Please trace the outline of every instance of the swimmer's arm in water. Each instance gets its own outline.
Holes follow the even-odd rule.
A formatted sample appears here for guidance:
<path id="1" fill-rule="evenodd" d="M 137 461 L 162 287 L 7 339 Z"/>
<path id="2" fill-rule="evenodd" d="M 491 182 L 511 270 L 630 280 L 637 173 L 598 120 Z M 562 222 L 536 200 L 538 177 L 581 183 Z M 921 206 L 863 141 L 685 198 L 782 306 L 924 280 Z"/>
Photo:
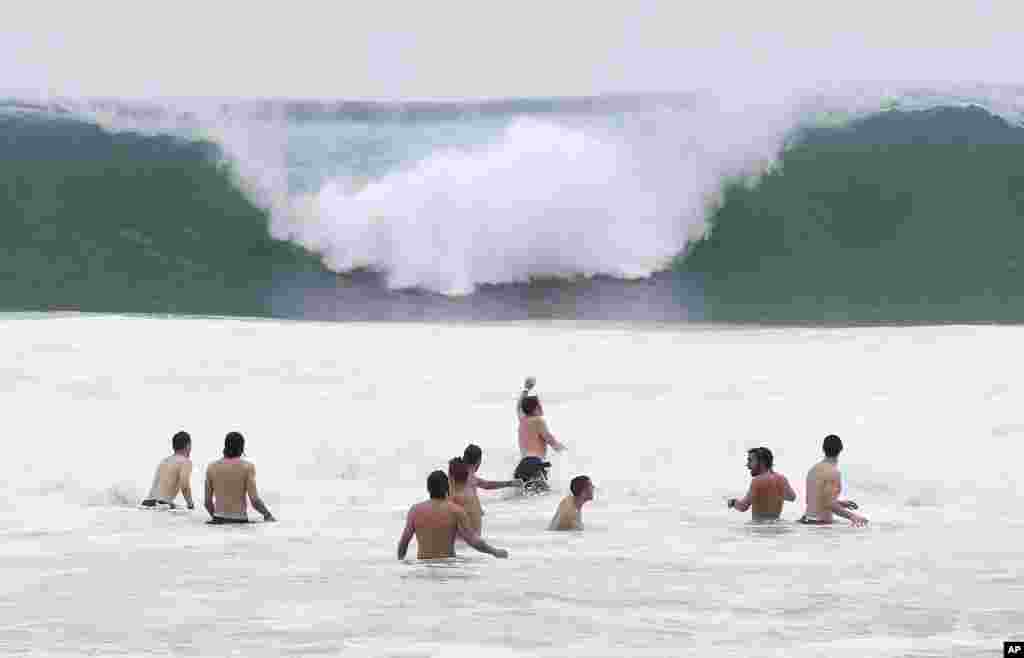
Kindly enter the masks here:
<path id="1" fill-rule="evenodd" d="M 752 503 L 752 493 L 753 485 L 752 483 L 746 495 L 741 499 L 731 499 L 727 502 L 729 507 L 743 513 L 748 510 Z"/>
<path id="2" fill-rule="evenodd" d="M 848 500 L 838 500 L 837 503 L 846 509 L 854 510 L 858 509 L 858 505 L 854 501 Z M 842 476 L 841 471 L 838 476 L 839 480 L 839 484 L 838 484 L 840 495 L 842 492 Z"/>
<path id="3" fill-rule="evenodd" d="M 783 488 L 784 486 L 783 496 L 784 500 L 790 502 L 796 501 L 797 497 L 795 492 L 792 488 L 787 478 L 783 477 Z"/>
<path id="4" fill-rule="evenodd" d="M 491 546 L 476 533 L 469 524 L 468 517 L 463 511 L 457 514 L 457 534 L 469 545 L 480 552 L 487 553 L 498 558 L 507 558 L 508 554 L 507 550 L 495 548 Z"/>
<path id="5" fill-rule="evenodd" d="M 211 517 L 215 517 L 215 511 L 213 495 L 214 493 L 212 479 L 208 467 L 205 482 L 204 506 Z"/>
<path id="6" fill-rule="evenodd" d="M 853 512 L 849 511 L 843 501 L 840 501 L 838 497 L 841 490 L 841 486 L 840 475 L 837 474 L 834 478 L 830 477 L 823 478 L 820 485 L 823 491 L 828 493 L 830 502 L 829 507 L 832 513 L 848 520 L 855 526 L 859 527 L 867 524 L 867 519 Z"/>
<path id="7" fill-rule="evenodd" d="M 843 504 L 844 501 L 835 500 L 831 506 L 831 510 L 834 514 L 850 521 L 853 526 L 860 527 L 865 525 L 869 522 L 866 518 L 848 510 Z"/>
<path id="8" fill-rule="evenodd" d="M 272 522 L 276 520 L 259 497 L 255 481 L 255 466 L 250 463 L 246 483 L 246 492 L 254 509 L 263 515 L 265 521 Z"/>
<path id="9" fill-rule="evenodd" d="M 409 545 L 415 533 L 415 527 L 413 519 L 413 510 L 411 507 L 407 516 L 407 523 L 399 540 L 397 550 L 397 556 L 400 561 L 405 559 Z"/>
<path id="10" fill-rule="evenodd" d="M 192 495 L 190 479 L 191 479 L 192 465 L 192 461 L 188 461 L 181 464 L 179 474 L 180 484 L 180 488 L 189 510 L 194 510 L 194 505 Z"/>

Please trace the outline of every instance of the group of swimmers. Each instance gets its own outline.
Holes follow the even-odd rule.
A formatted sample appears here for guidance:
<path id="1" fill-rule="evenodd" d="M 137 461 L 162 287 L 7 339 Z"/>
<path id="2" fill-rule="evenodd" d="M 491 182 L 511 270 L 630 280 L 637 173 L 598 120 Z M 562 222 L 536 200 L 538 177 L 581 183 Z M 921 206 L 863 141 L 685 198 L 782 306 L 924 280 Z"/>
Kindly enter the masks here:
<path id="1" fill-rule="evenodd" d="M 550 433 L 539 398 L 533 391 L 536 379 L 529 377 L 517 400 L 518 437 L 521 459 L 511 480 L 487 480 L 477 475 L 482 461 L 482 448 L 471 443 L 460 456 L 449 460 L 447 472 L 435 469 L 427 478 L 428 499 L 410 507 L 398 545 L 397 558 L 404 560 L 412 537 L 416 538 L 418 559 L 454 557 L 456 537 L 479 551 L 507 559 L 508 551 L 492 547 L 481 537 L 484 514 L 477 491 L 516 487 L 546 476 L 548 446 L 560 453 L 567 448 Z M 245 440 L 239 432 L 229 432 L 225 438 L 223 458 L 209 465 L 206 472 L 204 504 L 213 524 L 247 523 L 247 501 L 268 521 L 275 520 L 257 493 L 254 465 L 243 458 Z M 843 448 L 840 437 L 828 434 L 823 443 L 824 459 L 808 471 L 806 511 L 797 522 L 814 525 L 832 524 L 835 515 L 847 519 L 855 526 L 864 526 L 868 520 L 853 511 L 859 508 L 853 501 L 841 499 L 842 479 L 837 460 Z M 752 480 L 744 498 L 727 500 L 727 507 L 742 512 L 750 510 L 754 521 L 778 521 L 785 501 L 796 501 L 796 494 L 785 476 L 774 471 L 774 456 L 769 448 L 759 447 L 748 450 L 747 465 Z M 141 506 L 175 508 L 174 500 L 180 491 L 189 509 L 194 509 L 190 483 L 192 469 L 190 435 L 179 431 L 172 439 L 173 454 L 159 463 L 148 498 L 142 501 Z M 570 481 L 570 494 L 560 501 L 548 530 L 583 530 L 582 507 L 594 497 L 594 484 L 587 475 L 578 475 Z"/>
<path id="2" fill-rule="evenodd" d="M 276 520 L 259 496 L 256 485 L 254 464 L 243 459 L 245 440 L 239 432 L 230 432 L 225 437 L 223 458 L 210 464 L 206 470 L 204 506 L 211 518 L 209 524 L 235 524 L 248 522 L 247 499 L 255 510 L 262 514 L 265 521 L 271 522 Z M 149 494 L 141 503 L 142 507 L 175 509 L 176 494 L 181 493 L 189 510 L 194 509 L 191 487 L 191 475 L 193 466 L 190 458 L 192 442 L 189 433 L 180 430 L 172 438 L 173 454 L 161 461 L 157 468 Z"/>

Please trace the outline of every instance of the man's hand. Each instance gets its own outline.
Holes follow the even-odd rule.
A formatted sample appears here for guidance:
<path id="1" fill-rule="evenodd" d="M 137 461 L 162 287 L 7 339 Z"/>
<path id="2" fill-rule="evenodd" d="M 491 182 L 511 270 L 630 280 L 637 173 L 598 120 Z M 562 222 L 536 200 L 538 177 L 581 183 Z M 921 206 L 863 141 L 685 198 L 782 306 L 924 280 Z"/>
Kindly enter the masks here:
<path id="1" fill-rule="evenodd" d="M 856 514 L 851 513 L 849 519 L 850 517 L 851 524 L 855 527 L 863 527 L 867 525 L 868 521 L 866 518 Z"/>

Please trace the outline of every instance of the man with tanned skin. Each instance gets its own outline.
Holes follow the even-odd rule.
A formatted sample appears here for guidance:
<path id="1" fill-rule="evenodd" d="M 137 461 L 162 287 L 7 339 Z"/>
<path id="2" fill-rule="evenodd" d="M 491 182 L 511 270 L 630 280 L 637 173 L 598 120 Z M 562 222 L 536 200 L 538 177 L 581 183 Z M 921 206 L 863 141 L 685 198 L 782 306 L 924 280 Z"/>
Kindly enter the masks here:
<path id="1" fill-rule="evenodd" d="M 276 521 L 260 498 L 256 487 L 255 476 L 255 465 L 241 458 L 244 452 L 244 438 L 239 432 L 231 432 L 226 435 L 222 459 L 210 464 L 207 470 L 205 493 L 205 507 L 211 516 L 210 524 L 232 524 L 249 522 L 247 513 L 246 496 L 257 511 L 263 515 L 265 521 L 269 522 Z"/>
<path id="2" fill-rule="evenodd" d="M 482 539 L 470 526 L 467 514 L 461 507 L 448 499 L 449 489 L 449 478 L 441 471 L 434 471 L 427 477 L 427 486 L 430 498 L 411 507 L 407 516 L 407 522 L 398 544 L 397 553 L 398 560 L 404 560 L 411 540 L 415 535 L 417 542 L 417 559 L 435 559 L 455 557 L 454 543 L 457 535 L 478 551 L 490 554 L 498 558 L 508 558 L 507 550 L 493 548 Z"/>
<path id="3" fill-rule="evenodd" d="M 829 435 L 824 439 L 823 446 L 825 458 L 809 470 L 807 477 L 806 490 L 807 506 L 805 515 L 799 519 L 800 524 L 823 525 L 834 523 L 833 514 L 848 519 L 855 526 L 864 526 L 869 520 L 851 511 L 858 508 L 853 501 L 839 499 L 842 486 L 841 474 L 838 468 L 838 457 L 843 448 L 841 439 L 835 435 Z"/>
<path id="4" fill-rule="evenodd" d="M 187 432 L 179 431 L 172 438 L 172 444 L 173 454 L 161 461 L 157 468 L 149 494 L 140 504 L 144 507 L 168 506 L 171 510 L 175 508 L 174 500 L 181 491 L 189 510 L 194 509 L 190 481 L 193 464 L 190 459 L 191 439 Z"/>
<path id="5" fill-rule="evenodd" d="M 518 440 L 521 458 L 513 477 L 524 481 L 530 479 L 543 469 L 549 445 L 558 452 L 565 451 L 565 446 L 555 439 L 549 430 L 543 415 L 543 409 L 537 396 L 530 393 L 536 382 L 532 376 L 526 380 L 524 389 L 520 395 L 517 413 L 519 421 Z"/>
<path id="6" fill-rule="evenodd" d="M 750 509 L 754 521 L 778 520 L 785 501 L 796 501 L 796 495 L 786 477 L 773 471 L 773 455 L 769 449 L 761 447 L 748 450 L 747 466 L 752 477 L 751 483 L 747 493 L 742 499 L 730 499 L 727 506 L 742 513 Z"/>
<path id="7" fill-rule="evenodd" d="M 593 499 L 593 484 L 588 476 L 582 475 L 574 478 L 570 484 L 571 495 L 567 496 L 561 501 L 551 522 L 548 529 L 557 531 L 574 530 L 583 530 L 582 508 L 585 503 Z"/>
<path id="8" fill-rule="evenodd" d="M 462 460 L 469 469 L 469 474 L 462 493 L 467 498 L 464 506 L 472 521 L 473 517 L 471 507 L 478 508 L 481 521 L 481 525 L 473 526 L 479 534 L 482 526 L 482 517 L 485 513 L 480 504 L 477 489 L 493 490 L 503 488 L 522 487 L 522 481 L 517 479 L 505 481 L 493 481 L 480 478 L 477 474 L 482 461 L 482 451 L 479 446 L 471 444 L 465 449 Z M 457 483 L 452 482 L 453 490 L 459 489 Z"/>

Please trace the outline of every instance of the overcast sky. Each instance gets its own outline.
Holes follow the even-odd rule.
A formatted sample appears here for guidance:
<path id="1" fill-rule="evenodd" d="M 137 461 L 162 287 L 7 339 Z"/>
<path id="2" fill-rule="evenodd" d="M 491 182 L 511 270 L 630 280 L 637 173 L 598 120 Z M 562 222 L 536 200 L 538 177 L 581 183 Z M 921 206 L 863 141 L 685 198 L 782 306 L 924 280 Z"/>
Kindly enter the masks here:
<path id="1" fill-rule="evenodd" d="M 171 96 L 427 99 L 600 94 L 613 92 L 674 91 L 725 84 L 798 84 L 813 80 L 915 80 L 1006 83 L 1024 83 L 1024 1 L 909 0 L 660 2 L 515 0 L 509 2 L 360 0 L 271 2 L 223 0 L 180 0 L 162 3 L 115 0 L 6 2 L 0 30 L 0 90 L 45 94 L 138 97 Z"/>

